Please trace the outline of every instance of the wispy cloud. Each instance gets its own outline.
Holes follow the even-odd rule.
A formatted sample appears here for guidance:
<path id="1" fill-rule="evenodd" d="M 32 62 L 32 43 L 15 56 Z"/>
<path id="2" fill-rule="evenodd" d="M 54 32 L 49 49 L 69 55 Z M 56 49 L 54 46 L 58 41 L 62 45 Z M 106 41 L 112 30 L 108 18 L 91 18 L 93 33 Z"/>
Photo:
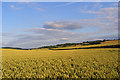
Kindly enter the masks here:
<path id="1" fill-rule="evenodd" d="M 37 10 L 41 12 L 46 11 L 44 9 L 40 8 L 36 8 Z"/>
<path id="2" fill-rule="evenodd" d="M 14 8 L 14 5 L 10 5 L 11 8 Z"/>
<path id="3" fill-rule="evenodd" d="M 94 4 L 92 9 L 94 10 L 95 9 L 99 9 L 103 7 L 104 6 L 99 3 L 99 2 L 95 4 Z"/>
<path id="4" fill-rule="evenodd" d="M 42 8 L 37 4 L 35 3 L 26 2 L 25 5 L 26 3 L 27 7 L 34 9 L 38 11 L 43 12 L 46 10 Z"/>
<path id="5" fill-rule="evenodd" d="M 23 8 L 17 8 L 16 6 L 12 5 L 10 5 L 10 8 L 17 10 L 21 10 Z"/>
<path id="6" fill-rule="evenodd" d="M 58 6 L 68 6 L 73 4 L 77 2 L 67 2 L 69 3 L 65 3 L 60 5 L 55 5 Z"/>

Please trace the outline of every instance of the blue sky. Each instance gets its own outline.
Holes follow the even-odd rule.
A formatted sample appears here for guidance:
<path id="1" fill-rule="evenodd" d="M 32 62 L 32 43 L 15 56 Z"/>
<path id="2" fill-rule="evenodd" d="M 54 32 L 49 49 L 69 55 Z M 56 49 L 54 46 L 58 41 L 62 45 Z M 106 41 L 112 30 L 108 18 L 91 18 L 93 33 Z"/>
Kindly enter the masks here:
<path id="1" fill-rule="evenodd" d="M 118 35 L 117 28 L 117 10 L 117 3 L 113 2 L 105 2 L 101 3 L 97 2 L 92 3 L 78 2 L 3 2 L 2 5 L 2 25 L 3 31 L 3 46 L 19 47 L 26 48 L 40 47 L 41 46 L 58 44 L 59 43 L 76 42 L 80 42 L 88 40 L 92 40 L 108 38 L 109 39 L 117 38 L 117 33 Z"/>
<path id="2" fill-rule="evenodd" d="M 119 0 L 2 0 L 2 2 L 119 2 Z"/>

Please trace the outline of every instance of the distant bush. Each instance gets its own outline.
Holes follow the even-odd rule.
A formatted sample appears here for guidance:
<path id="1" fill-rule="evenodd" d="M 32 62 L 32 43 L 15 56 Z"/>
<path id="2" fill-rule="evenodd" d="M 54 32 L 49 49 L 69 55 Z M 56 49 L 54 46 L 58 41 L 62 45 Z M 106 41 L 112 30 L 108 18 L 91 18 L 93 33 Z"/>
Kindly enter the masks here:
<path id="1" fill-rule="evenodd" d="M 49 49 L 54 48 L 58 48 L 58 46 L 54 45 L 56 46 L 45 46 L 37 48 L 36 49 L 48 48 Z"/>
<path id="2" fill-rule="evenodd" d="M 96 40 L 98 41 L 87 41 L 82 43 L 82 45 L 90 45 L 99 44 L 104 41 L 100 40 Z"/>

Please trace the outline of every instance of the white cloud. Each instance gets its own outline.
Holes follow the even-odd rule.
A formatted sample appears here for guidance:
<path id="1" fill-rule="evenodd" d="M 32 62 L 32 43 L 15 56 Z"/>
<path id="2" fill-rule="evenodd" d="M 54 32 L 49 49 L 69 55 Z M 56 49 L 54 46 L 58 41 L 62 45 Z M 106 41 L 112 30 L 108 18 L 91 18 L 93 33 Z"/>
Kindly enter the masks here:
<path id="1" fill-rule="evenodd" d="M 117 33 L 118 27 L 118 11 L 116 7 L 110 7 L 108 8 L 101 8 L 97 11 L 91 10 L 93 11 L 88 11 L 85 13 L 93 14 L 97 15 L 97 17 L 89 19 L 82 19 L 75 21 L 55 21 L 47 22 L 45 23 L 43 28 L 35 28 L 27 29 L 26 32 L 26 34 L 22 35 L 17 35 L 13 36 L 8 34 L 8 36 L 4 35 L 4 40 L 10 40 L 5 42 L 3 42 L 3 46 L 9 46 L 16 47 L 29 48 L 38 47 L 48 45 L 50 45 L 69 42 L 80 42 L 88 40 L 104 39 L 107 38 L 114 38 L 118 37 Z M 99 30 L 97 31 L 85 33 L 77 32 L 79 33 L 72 32 L 72 30 L 81 29 L 86 27 L 95 28 L 99 28 Z M 16 6 L 11 6 L 11 8 L 14 8 Z M 27 34 L 28 31 L 29 34 Z"/>
<path id="2" fill-rule="evenodd" d="M 99 2 L 97 3 L 94 5 L 93 4 L 93 9 L 91 10 L 99 9 L 103 7 L 103 4 L 102 6 Z"/>
<path id="3" fill-rule="evenodd" d="M 64 6 L 62 7 L 67 6 L 68 6 L 73 4 L 77 2 L 69 2 L 59 5 L 55 5 L 58 6 Z"/>
<path id="4" fill-rule="evenodd" d="M 109 7 L 105 8 L 100 8 L 99 10 L 95 11 L 94 10 L 86 11 L 83 13 L 87 13 L 96 15 L 96 18 L 92 19 L 81 20 L 81 21 L 86 22 L 87 22 L 86 25 L 88 25 L 96 27 L 103 27 L 103 29 L 110 28 L 112 31 L 113 28 L 117 28 L 118 26 L 118 7 Z"/>
<path id="5" fill-rule="evenodd" d="M 68 40 L 68 38 L 60 38 L 63 40 Z"/>
<path id="6" fill-rule="evenodd" d="M 87 27 L 102 27 L 102 29 L 106 29 L 110 28 L 112 30 L 114 28 L 118 27 L 118 8 L 116 7 L 108 7 L 104 8 L 100 8 L 100 9 L 96 11 L 92 10 L 83 12 L 86 13 L 97 15 L 96 16 L 95 18 L 87 19 L 82 19 L 75 21 L 61 21 L 63 20 L 59 21 L 61 20 L 55 21 L 47 22 L 44 24 L 44 28 L 51 29 L 55 29 L 68 30 L 72 30 L 81 29 Z"/>
<path id="7" fill-rule="evenodd" d="M 10 5 L 10 8 L 17 10 L 20 10 L 22 8 L 18 8 L 13 5 Z"/>
<path id="8" fill-rule="evenodd" d="M 49 28 L 54 29 L 62 29 L 73 30 L 77 29 L 82 28 L 81 24 L 76 22 L 68 21 L 54 21 L 52 22 L 48 22 L 44 24 L 44 28 L 48 28 L 49 30 Z"/>
<path id="9" fill-rule="evenodd" d="M 16 35 L 12 37 L 10 36 L 13 36 L 8 34 L 9 36 L 12 40 L 5 42 L 5 41 L 3 42 L 3 46 L 19 47 L 26 48 L 34 48 L 48 45 L 52 45 L 64 43 L 69 43 L 80 42 L 88 40 L 91 40 L 100 39 L 116 37 L 113 33 L 113 36 L 111 32 L 111 35 L 106 34 L 106 31 L 93 32 L 85 33 L 75 33 L 62 30 L 53 29 L 39 28 L 31 28 L 33 29 L 28 29 L 25 31 L 29 33 L 30 34 L 25 33 L 27 34 L 20 35 Z M 6 39 L 8 38 L 4 38 L 4 41 Z M 104 35 L 101 35 L 102 34 Z"/>
<path id="10" fill-rule="evenodd" d="M 42 8 L 38 5 L 39 4 L 29 2 L 25 2 L 25 3 L 27 6 L 27 7 L 37 10 L 41 12 L 44 12 L 46 10 Z"/>
<path id="11" fill-rule="evenodd" d="M 10 5 L 11 8 L 14 8 L 14 5 Z"/>
<path id="12" fill-rule="evenodd" d="M 43 12 L 44 10 L 45 9 L 39 8 L 37 8 L 38 11 Z"/>

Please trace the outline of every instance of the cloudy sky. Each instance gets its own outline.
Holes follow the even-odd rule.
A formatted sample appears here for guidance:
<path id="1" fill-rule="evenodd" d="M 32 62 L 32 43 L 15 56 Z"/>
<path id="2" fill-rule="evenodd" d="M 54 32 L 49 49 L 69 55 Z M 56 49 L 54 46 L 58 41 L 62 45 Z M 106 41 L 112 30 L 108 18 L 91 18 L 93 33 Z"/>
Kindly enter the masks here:
<path id="1" fill-rule="evenodd" d="M 92 3 L 82 2 L 33 2 L 4 2 L 2 5 L 2 27 L 3 25 L 2 34 L 3 39 L 2 41 L 3 45 L 1 46 L 6 47 L 14 47 L 29 48 L 33 48 L 42 46 L 59 44 L 64 43 L 76 42 L 80 42 L 90 40 L 113 39 L 118 37 L 118 3 L 112 2 L 105 2 L 101 3 L 97 2 Z"/>

